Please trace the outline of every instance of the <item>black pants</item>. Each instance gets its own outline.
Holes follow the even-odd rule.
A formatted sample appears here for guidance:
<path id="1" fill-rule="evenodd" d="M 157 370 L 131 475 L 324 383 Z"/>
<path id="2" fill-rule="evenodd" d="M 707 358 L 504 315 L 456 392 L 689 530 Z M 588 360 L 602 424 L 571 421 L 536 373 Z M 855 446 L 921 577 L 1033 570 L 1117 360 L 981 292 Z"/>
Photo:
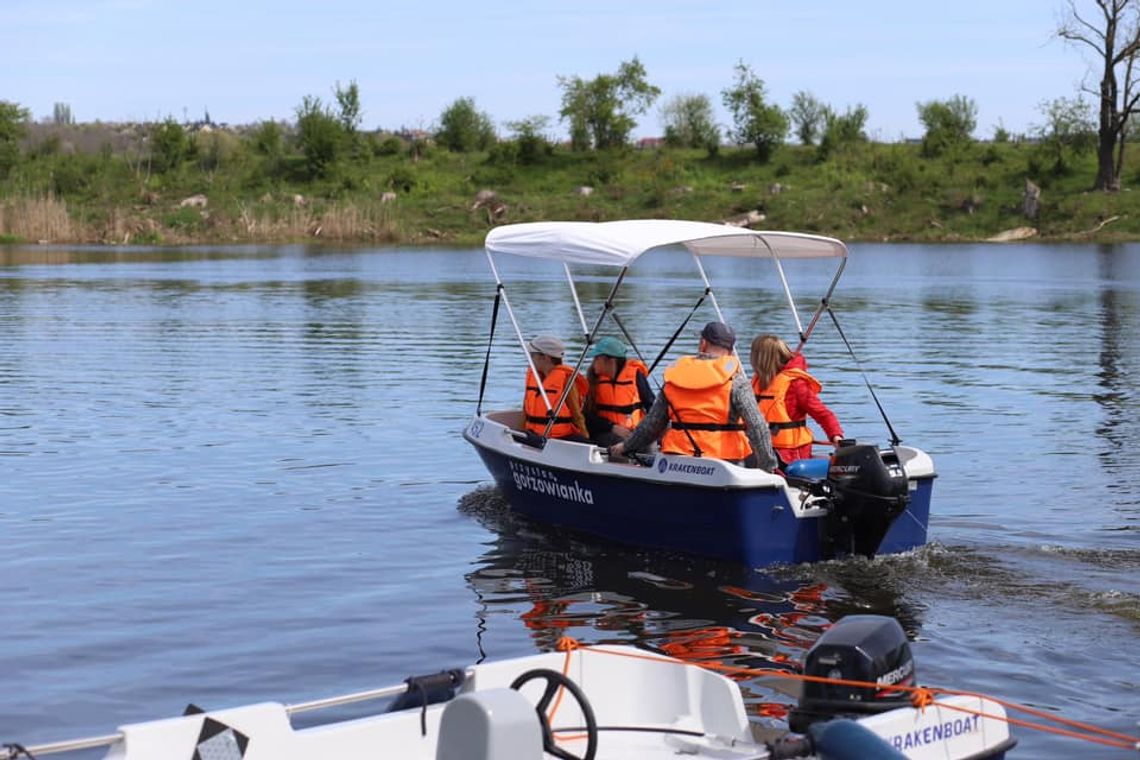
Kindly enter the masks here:
<path id="1" fill-rule="evenodd" d="M 620 442 L 624 439 L 610 431 L 607 431 L 593 436 L 593 442 L 600 447 L 607 448 Z"/>

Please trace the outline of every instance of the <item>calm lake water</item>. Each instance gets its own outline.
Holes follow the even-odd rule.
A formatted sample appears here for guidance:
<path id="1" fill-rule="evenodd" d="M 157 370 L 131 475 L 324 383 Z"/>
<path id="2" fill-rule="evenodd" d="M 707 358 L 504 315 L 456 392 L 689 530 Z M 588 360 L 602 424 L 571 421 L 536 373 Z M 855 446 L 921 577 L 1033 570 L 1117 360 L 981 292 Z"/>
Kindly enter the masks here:
<path id="1" fill-rule="evenodd" d="M 758 668 L 800 658 L 829 623 L 853 611 L 895 614 L 911 633 L 921 682 L 985 692 L 1135 735 L 1140 714 L 1140 257 L 1140 247 L 857 245 L 833 301 L 839 317 L 901 438 L 931 453 L 937 468 L 929 547 L 913 555 L 756 572 L 570 537 L 510 517 L 461 431 L 476 405 L 494 289 L 481 251 L 308 249 L 300 247 L 174 249 L 0 249 L 0 741 L 39 742 L 107 732 L 122 723 L 178 714 L 189 701 L 211 709 L 266 699 L 293 702 L 397 682 L 409 674 L 546 650 L 564 633 L 587 643 L 621 642 Z M 646 352 L 655 354 L 700 294 L 689 257 L 665 252 L 633 269 L 619 310 Z M 794 333 L 768 263 L 727 261 L 709 267 L 720 305 L 741 334 Z M 826 395 L 850 435 L 884 443 L 887 432 L 833 326 L 822 321 L 806 352 Z M 560 270 L 513 262 L 504 271 L 524 331 L 581 334 Z M 509 323 L 500 319 L 487 396 L 490 407 L 513 405 L 521 394 L 523 363 Z M 1024 757 L 1121 757 L 1125 753 L 1015 728 Z M 748 710 L 757 722 L 777 722 L 791 699 L 759 682 L 745 681 Z M 788 275 L 806 310 L 831 274 L 791 265 Z M 597 307 L 609 280 L 596 270 L 582 277 L 582 299 Z M 695 348 L 694 328 L 676 350 Z"/>

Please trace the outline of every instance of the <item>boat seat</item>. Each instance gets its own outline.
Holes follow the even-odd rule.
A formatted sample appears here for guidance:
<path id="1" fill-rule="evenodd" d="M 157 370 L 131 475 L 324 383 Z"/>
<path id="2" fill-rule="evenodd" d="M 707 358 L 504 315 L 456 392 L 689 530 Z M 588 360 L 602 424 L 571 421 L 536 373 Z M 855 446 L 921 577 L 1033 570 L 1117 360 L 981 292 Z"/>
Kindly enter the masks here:
<path id="1" fill-rule="evenodd" d="M 442 712 L 435 760 L 495 760 L 501 758 L 524 760 L 543 760 L 543 738 L 541 724 L 537 718 L 534 705 L 518 691 L 510 688 L 494 688 L 460 694 L 449 702 Z"/>
<path id="2" fill-rule="evenodd" d="M 796 460 L 784 468 L 785 475 L 790 479 L 817 481 L 825 479 L 827 476 L 830 459 L 826 458 L 809 458 Z"/>
<path id="3" fill-rule="evenodd" d="M 496 422 L 517 431 L 524 431 L 524 423 L 522 410 L 506 410 L 500 411 L 490 412 L 486 415 L 489 420 Z"/>

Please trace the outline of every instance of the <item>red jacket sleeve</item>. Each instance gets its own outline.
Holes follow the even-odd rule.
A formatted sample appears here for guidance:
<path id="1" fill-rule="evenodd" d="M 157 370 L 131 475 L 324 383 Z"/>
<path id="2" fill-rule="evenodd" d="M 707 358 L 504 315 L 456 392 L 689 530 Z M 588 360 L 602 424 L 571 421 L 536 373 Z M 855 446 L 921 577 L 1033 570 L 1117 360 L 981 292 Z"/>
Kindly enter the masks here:
<path id="1" fill-rule="evenodd" d="M 789 416 L 795 420 L 809 415 L 822 429 L 827 439 L 830 440 L 837 436 L 843 437 L 843 431 L 835 415 L 819 398 L 806 381 L 800 379 L 792 382 L 788 389 L 786 400 Z"/>

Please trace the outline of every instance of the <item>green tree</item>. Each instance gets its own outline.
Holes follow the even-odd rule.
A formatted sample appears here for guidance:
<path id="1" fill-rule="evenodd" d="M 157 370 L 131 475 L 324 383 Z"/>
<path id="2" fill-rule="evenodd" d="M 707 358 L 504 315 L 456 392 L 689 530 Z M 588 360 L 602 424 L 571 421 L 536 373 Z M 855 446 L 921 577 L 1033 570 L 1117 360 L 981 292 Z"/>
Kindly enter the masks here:
<path id="1" fill-rule="evenodd" d="M 316 96 L 305 96 L 300 106 L 296 109 L 297 121 L 296 143 L 305 160 L 305 172 L 308 179 L 329 177 L 344 152 L 345 140 L 345 132 L 342 125 L 329 109 Z"/>
<path id="2" fill-rule="evenodd" d="M 661 114 L 665 129 L 665 139 L 667 144 L 674 147 L 705 148 L 712 153 L 718 148 L 720 141 L 720 131 L 714 120 L 711 102 L 705 94 L 678 95 L 663 106 Z"/>
<path id="3" fill-rule="evenodd" d="M 813 145 L 821 137 L 831 112 L 828 106 L 820 101 L 810 93 L 805 91 L 798 91 L 793 95 L 792 104 L 788 113 L 796 135 L 803 145 Z"/>
<path id="4" fill-rule="evenodd" d="M 359 88 L 354 79 L 347 88 L 343 88 L 337 83 L 334 92 L 338 107 L 337 119 L 345 133 L 350 136 L 355 135 L 362 120 L 362 111 L 359 96 Z"/>
<path id="5" fill-rule="evenodd" d="M 1137 111 L 1140 93 L 1134 65 L 1140 52 L 1140 0 L 1093 0 L 1098 12 L 1094 14 L 1094 21 L 1088 21 L 1078 13 L 1076 0 L 1069 0 L 1070 13 L 1057 31 L 1057 35 L 1071 43 L 1086 45 L 1095 52 L 1099 86 L 1095 89 L 1082 84 L 1082 89 L 1096 97 L 1098 104 L 1097 152 L 1098 167 L 1093 189 L 1107 191 L 1119 190 L 1130 117 Z M 1124 80 L 1121 88 L 1120 75 Z"/>
<path id="6" fill-rule="evenodd" d="M 195 159 L 200 170 L 207 173 L 212 173 L 223 169 L 233 161 L 238 149 L 238 139 L 231 133 L 225 130 L 199 131 L 191 137 L 191 154 Z"/>
<path id="7" fill-rule="evenodd" d="M 283 130 L 279 124 L 272 120 L 259 122 L 246 138 L 248 148 L 259 163 L 258 170 L 261 177 L 277 178 L 283 173 L 285 156 L 285 143 Z"/>
<path id="8" fill-rule="evenodd" d="M 865 129 L 868 116 L 868 109 L 863 104 L 859 104 L 854 107 L 850 107 L 842 114 L 836 114 L 829 108 L 825 109 L 823 134 L 820 140 L 819 153 L 820 160 L 824 160 L 843 147 L 868 141 Z"/>
<path id="9" fill-rule="evenodd" d="M 59 126 L 73 125 L 75 122 L 69 105 L 61 102 L 56 102 L 53 106 L 53 112 L 52 123 Z"/>
<path id="10" fill-rule="evenodd" d="M 496 138 L 492 121 L 488 115 L 477 110 L 474 99 L 469 97 L 462 97 L 457 99 L 443 111 L 440 117 L 440 128 L 436 135 L 436 141 L 451 151 L 464 153 L 476 150 L 485 150 L 493 144 Z"/>
<path id="11" fill-rule="evenodd" d="M 188 155 L 190 150 L 190 142 L 185 130 L 174 118 L 168 116 L 164 121 L 153 126 L 150 131 L 152 168 L 157 172 L 164 173 L 177 170 Z"/>
<path id="12" fill-rule="evenodd" d="M 547 133 L 550 121 L 549 117 L 544 115 L 534 115 L 518 121 L 507 122 L 506 126 L 518 148 L 517 156 L 520 163 L 525 164 L 534 164 L 552 153 L 552 145 Z"/>
<path id="13" fill-rule="evenodd" d="M 6 177 L 9 173 L 19 162 L 21 156 L 20 151 L 20 141 L 27 135 L 27 121 L 29 117 L 29 111 L 13 102 L 0 100 L 0 178 Z"/>
<path id="14" fill-rule="evenodd" d="M 1092 121 L 1089 105 L 1080 96 L 1072 99 L 1061 97 L 1040 104 L 1039 110 L 1045 117 L 1045 123 L 1034 127 L 1034 134 L 1039 138 L 1039 149 L 1049 156 L 1053 163 L 1053 172 L 1059 175 L 1067 172 L 1066 157 L 1070 155 L 1077 156 L 1085 153 L 1092 149 L 1097 140 L 1096 129 Z"/>
<path id="15" fill-rule="evenodd" d="M 729 135 L 739 145 L 751 144 L 755 146 L 759 160 L 763 163 L 767 162 L 776 148 L 783 142 L 788 132 L 789 124 L 787 117 L 777 105 L 766 103 L 764 84 L 744 62 L 740 60 L 735 67 L 736 80 L 733 86 L 722 91 L 723 102 L 732 115 L 734 126 Z"/>
<path id="16" fill-rule="evenodd" d="M 926 129 L 922 143 L 922 154 L 927 157 L 934 157 L 955 151 L 970 144 L 972 140 L 972 134 L 976 127 L 977 113 L 977 106 L 974 100 L 961 95 L 956 95 L 948 100 L 941 101 L 935 100 L 916 104 L 920 120 Z"/>
<path id="17" fill-rule="evenodd" d="M 260 122 L 249 135 L 249 142 L 256 154 L 268 158 L 276 159 L 282 157 L 284 150 L 284 139 L 282 130 L 279 124 L 272 120 Z"/>
<path id="18" fill-rule="evenodd" d="M 630 61 L 621 63 L 616 74 L 601 74 L 589 81 L 576 77 L 558 77 L 558 83 L 563 91 L 562 106 L 560 116 L 569 123 L 572 148 L 576 150 L 603 149 L 624 146 L 637 123 L 633 116 L 646 112 L 660 94 L 660 89 L 648 83 L 644 66 L 636 56 Z"/>

